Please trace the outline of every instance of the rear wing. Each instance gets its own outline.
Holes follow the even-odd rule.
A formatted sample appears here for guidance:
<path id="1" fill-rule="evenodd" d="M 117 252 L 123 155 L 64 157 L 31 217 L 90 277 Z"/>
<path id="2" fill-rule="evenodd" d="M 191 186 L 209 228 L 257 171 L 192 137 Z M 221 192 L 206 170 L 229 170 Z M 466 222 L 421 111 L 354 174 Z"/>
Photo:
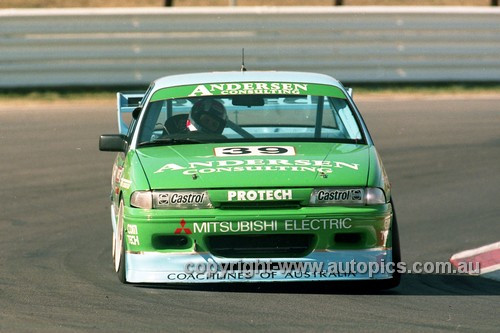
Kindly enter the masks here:
<path id="1" fill-rule="evenodd" d="M 117 115 L 119 134 L 127 134 L 128 130 L 131 120 L 131 115 L 133 110 L 141 105 L 140 101 L 141 102 L 145 94 L 144 92 L 117 92 Z"/>

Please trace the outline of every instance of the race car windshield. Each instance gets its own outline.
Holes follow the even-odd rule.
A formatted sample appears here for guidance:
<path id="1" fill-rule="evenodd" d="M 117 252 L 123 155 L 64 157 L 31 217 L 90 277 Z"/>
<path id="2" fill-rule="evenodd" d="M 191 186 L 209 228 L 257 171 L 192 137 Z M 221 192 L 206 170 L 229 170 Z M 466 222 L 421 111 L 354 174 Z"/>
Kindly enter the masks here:
<path id="1" fill-rule="evenodd" d="M 138 145 L 165 145 L 175 141 L 165 139 L 183 140 L 187 138 L 192 138 L 199 142 L 256 141 L 321 141 L 351 143 L 365 143 L 357 117 L 345 99 L 336 97 L 305 95 L 243 95 L 229 96 L 220 95 L 215 96 L 184 98 L 175 98 L 150 102 L 139 132 Z"/>

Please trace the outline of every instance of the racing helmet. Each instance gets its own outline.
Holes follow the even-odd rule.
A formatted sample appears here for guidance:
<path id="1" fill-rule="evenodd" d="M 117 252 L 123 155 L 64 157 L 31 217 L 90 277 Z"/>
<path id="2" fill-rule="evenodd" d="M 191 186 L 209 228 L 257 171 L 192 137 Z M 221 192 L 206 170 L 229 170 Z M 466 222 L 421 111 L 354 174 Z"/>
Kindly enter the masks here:
<path id="1" fill-rule="evenodd" d="M 210 99 L 203 99 L 196 102 L 191 109 L 187 123 L 187 127 L 189 131 L 197 131 L 214 134 L 221 134 L 226 126 L 227 118 L 227 113 L 222 103 L 216 100 Z"/>

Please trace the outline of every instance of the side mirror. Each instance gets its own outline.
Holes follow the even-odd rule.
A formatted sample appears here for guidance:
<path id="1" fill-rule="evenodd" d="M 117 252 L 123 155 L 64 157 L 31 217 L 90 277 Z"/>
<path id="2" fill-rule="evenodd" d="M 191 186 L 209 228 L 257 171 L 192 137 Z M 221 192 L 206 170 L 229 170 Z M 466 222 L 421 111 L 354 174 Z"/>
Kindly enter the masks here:
<path id="1" fill-rule="evenodd" d="M 142 110 L 142 107 L 137 107 L 132 111 L 132 115 L 133 119 L 137 120 Z"/>
<path id="2" fill-rule="evenodd" d="M 352 99 L 353 95 L 353 89 L 349 87 L 350 88 L 346 88 L 347 92 L 351 97 Z"/>
<path id="3" fill-rule="evenodd" d="M 124 152 L 124 153 L 127 151 L 128 147 L 127 136 L 120 134 L 104 134 L 100 136 L 99 143 L 99 151 Z"/>

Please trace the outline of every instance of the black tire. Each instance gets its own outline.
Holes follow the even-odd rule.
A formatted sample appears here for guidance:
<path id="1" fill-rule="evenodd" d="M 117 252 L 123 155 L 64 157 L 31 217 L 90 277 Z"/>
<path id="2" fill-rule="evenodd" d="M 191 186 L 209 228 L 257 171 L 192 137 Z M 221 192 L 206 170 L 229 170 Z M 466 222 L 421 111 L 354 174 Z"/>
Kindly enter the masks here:
<path id="1" fill-rule="evenodd" d="M 117 274 L 119 280 L 123 283 L 127 283 L 126 278 L 125 247 L 124 235 L 123 216 L 123 207 L 124 205 L 123 200 L 120 200 L 120 204 L 118 213 L 117 226 L 117 234 L 114 238 L 114 242 L 113 246 L 114 248 L 113 265 Z"/>

